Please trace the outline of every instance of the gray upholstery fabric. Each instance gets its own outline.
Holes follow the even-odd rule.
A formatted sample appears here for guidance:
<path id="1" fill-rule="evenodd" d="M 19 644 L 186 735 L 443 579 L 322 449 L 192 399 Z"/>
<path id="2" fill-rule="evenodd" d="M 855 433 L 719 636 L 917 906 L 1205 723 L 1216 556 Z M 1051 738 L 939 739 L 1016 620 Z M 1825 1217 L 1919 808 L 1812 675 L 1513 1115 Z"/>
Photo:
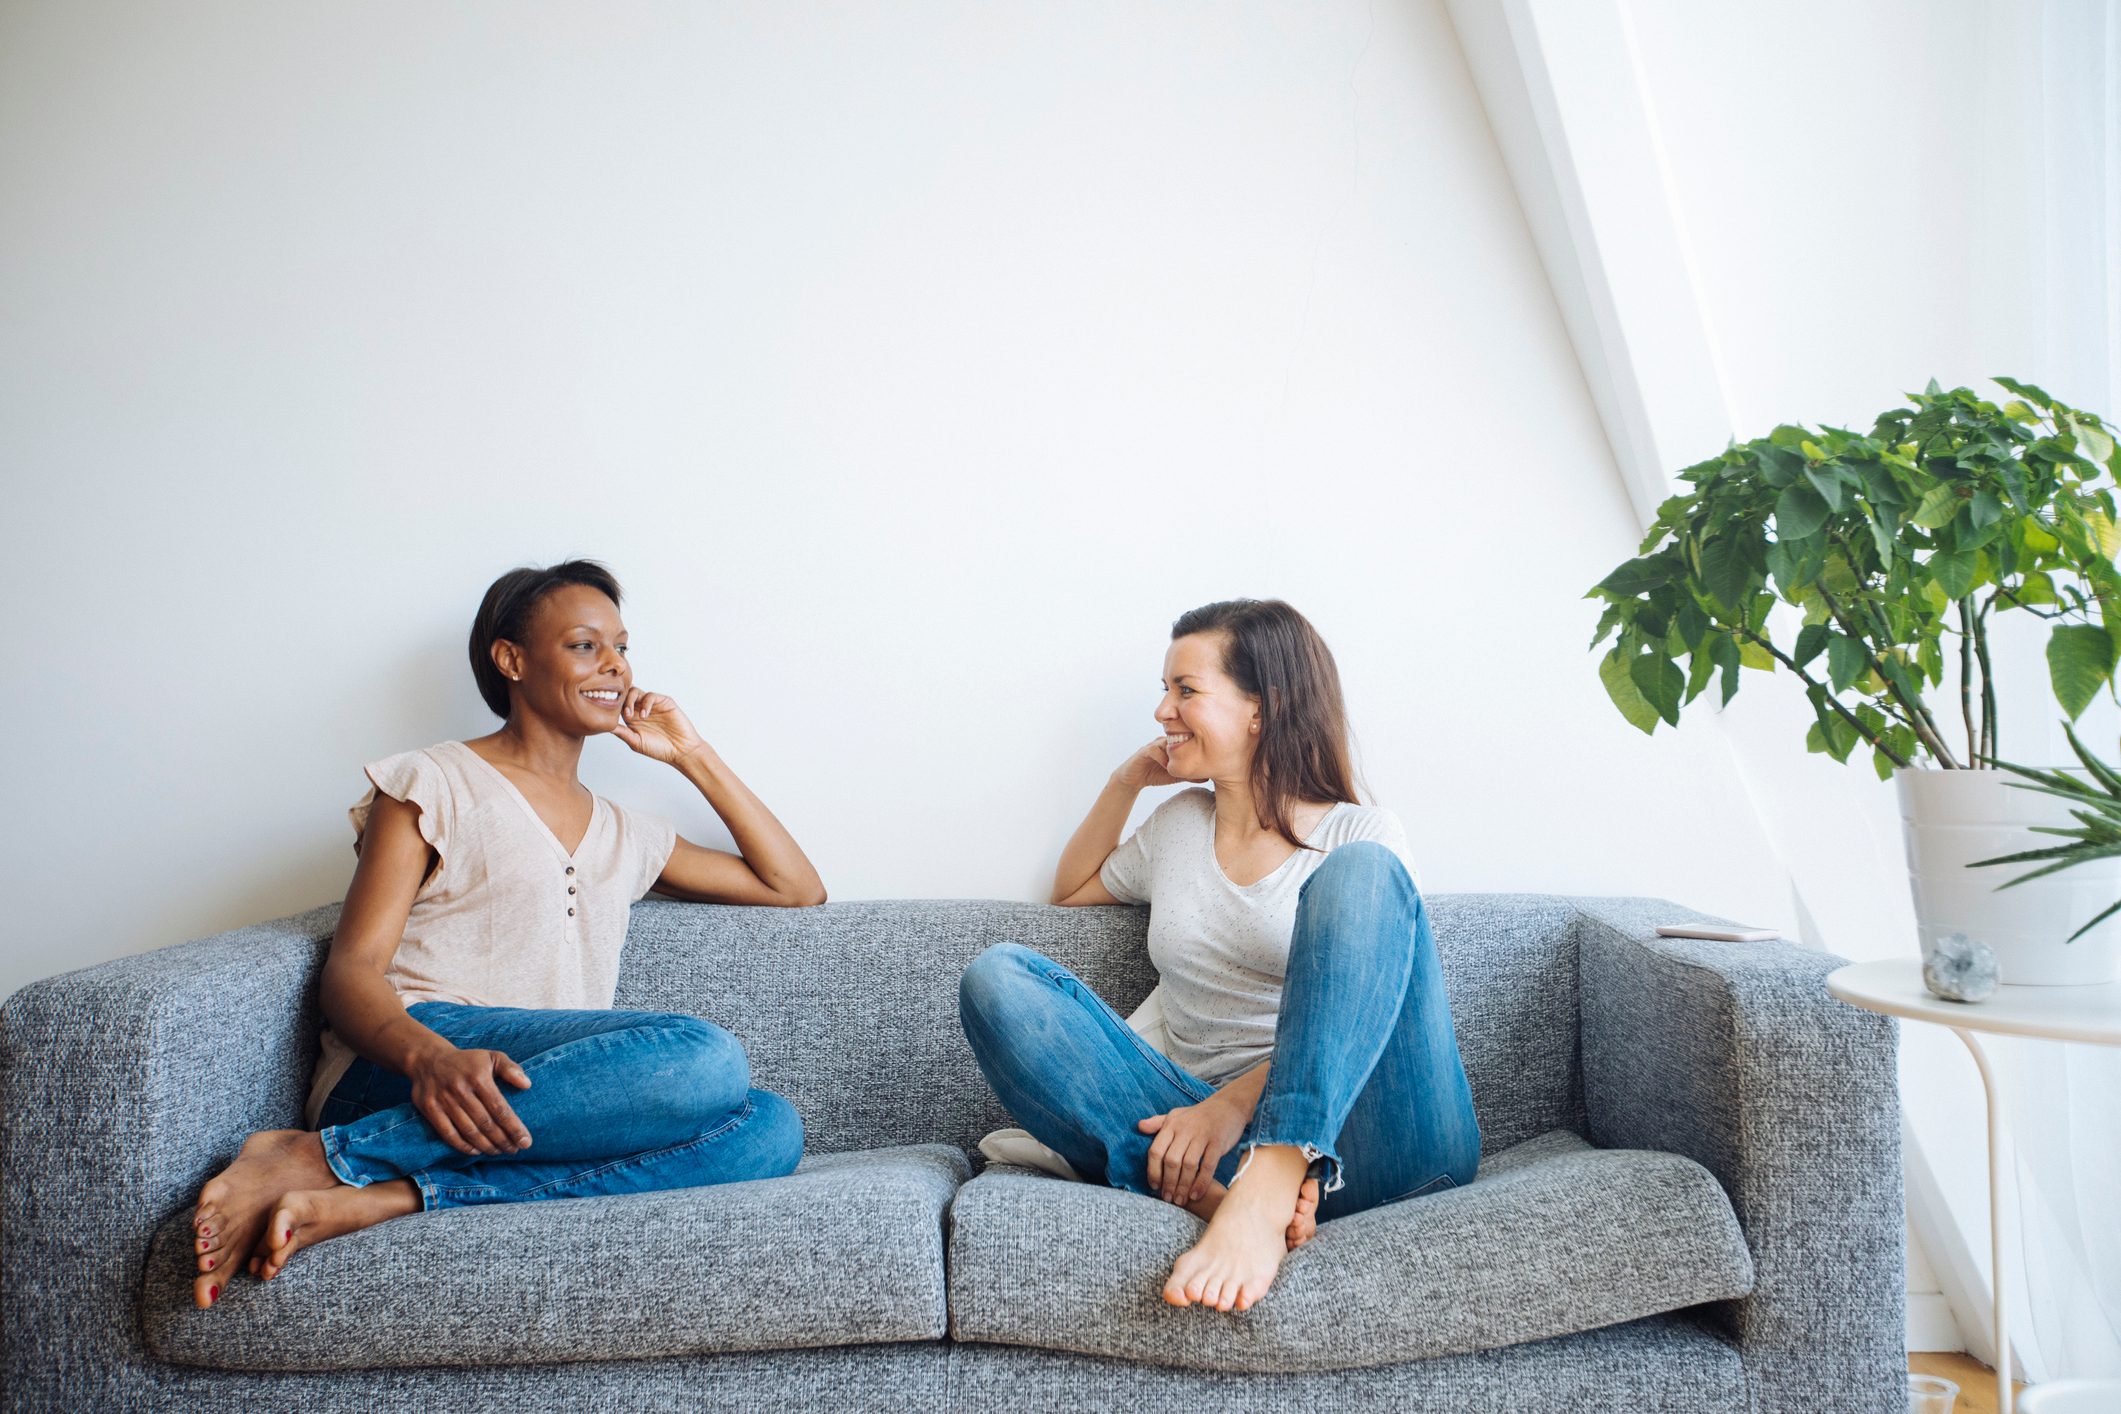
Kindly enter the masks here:
<path id="1" fill-rule="evenodd" d="M 193 1306 L 189 1215 L 174 1213 L 156 1234 L 141 1297 L 147 1347 L 172 1362 L 242 1370 L 315 1370 L 506 1364 L 732 1352 L 936 1339 L 945 1333 L 943 1213 L 970 1168 L 961 1150 L 931 1146 L 814 1157 L 787 1178 L 619 1197 L 559 1200 L 447 1210 L 396 1220 L 306 1251 L 274 1282 L 235 1279 L 211 1311 Z"/>
<path id="2" fill-rule="evenodd" d="M 1714 1179 L 1696 1163 L 1673 1155 L 1629 1150 L 1595 1150 L 1567 1131 L 1555 1131 L 1491 1158 L 1473 1184 L 1334 1220 L 1288 1259 L 1267 1299 L 1247 1313 L 1173 1309 L 1158 1295 L 1175 1258 L 1196 1240 L 1204 1224 L 1168 1203 L 1110 1188 L 992 1170 L 964 1186 L 951 1212 L 951 1335 L 957 1340 L 1017 1344 L 1211 1371 L 1296 1372 L 1357 1368 L 1480 1350 L 1585 1330 L 1744 1293 L 1752 1287 L 1752 1265 L 1728 1203 Z"/>
<path id="3" fill-rule="evenodd" d="M 690 1012 L 726 1026 L 748 1044 L 757 1083 L 786 1095 L 802 1115 L 812 1150 L 883 1147 L 917 1136 L 971 1149 L 985 1132 L 1012 1124 L 982 1080 L 963 1037 L 956 1013 L 956 980 L 967 963 L 995 941 L 1031 946 L 1069 967 L 1123 1013 L 1134 1007 L 1155 982 L 1145 951 L 1146 910 L 1120 907 L 1073 909 L 991 901 L 874 901 L 800 910 L 708 908 L 656 900 L 637 905 L 622 966 L 618 1006 Z M 1483 1132 L 1484 1151 L 1492 1153 L 1554 1128 L 1583 1128 L 1576 1039 L 1574 912 L 1564 900 L 1537 896 L 1447 895 L 1428 900 L 1459 1039 Z"/>
<path id="4" fill-rule="evenodd" d="M 995 1346 L 901 1345 L 768 1354 L 322 1375 L 241 1374 L 170 1365 L 145 1348 L 139 1301 L 153 1234 L 255 1130 L 297 1124 L 315 1050 L 314 979 L 337 909 L 327 908 L 30 984 L 0 1007 L 0 1295 L 6 1408 L 83 1410 L 199 1407 L 440 1408 L 722 1407 L 736 1386 L 764 1392 L 750 1407 L 874 1407 L 979 1408 L 997 1387 L 970 1374 L 1012 1360 L 1057 1361 L 1072 1389 L 1103 1389 L 1091 1407 L 1123 1407 L 1129 1391 L 1231 1390 L 1236 1379 Z M 1827 999 L 1818 979 L 1834 960 L 1793 948 L 1754 953 L 1733 973 L 1721 946 L 1648 943 L 1646 920 L 1689 915 L 1660 903 L 1525 896 L 1436 896 L 1430 902 L 1489 1154 L 1560 1127 L 1615 1147 L 1663 1148 L 1701 1161 L 1732 1195 L 1759 1273 L 1752 1296 L 1717 1307 L 1720 1333 L 1743 1360 L 1753 1414 L 1818 1409 L 1886 1410 L 1885 1352 L 1899 1340 L 1899 1184 L 1890 1025 Z M 963 1148 L 1001 1117 L 966 1054 L 953 1012 L 957 972 L 985 943 L 1008 938 L 1050 951 L 1124 1009 L 1149 986 L 1137 911 L 955 902 L 866 903 L 786 912 L 647 903 L 637 906 L 620 1003 L 688 1010 L 727 1024 L 751 1045 L 758 1074 L 797 1102 L 818 1153 L 939 1140 Z M 1595 1332 L 1458 1359 L 1518 1371 L 1540 1349 L 1539 1367 L 1585 1388 L 1671 1391 L 1618 1406 L 1692 1408 L 1706 1358 L 1697 1342 L 1616 1346 Z M 1303 1407 L 1315 1391 L 1422 1391 L 1433 1361 L 1350 1375 L 1249 1377 Z M 1578 948 L 1583 949 L 1585 1057 L 1599 1078 L 1600 1116 L 1590 1121 L 1577 1053 Z M 1516 1377 L 1467 1377 L 1473 1409 Z M 1710 1071 L 1745 1090 L 1711 1093 Z M 1840 1372 L 1861 1383 L 1824 1395 Z"/>
<path id="5" fill-rule="evenodd" d="M 1014 1346 L 956 1344 L 951 1408 L 1010 1414 L 1049 1414 L 1057 1409 L 1091 1414 L 1184 1411 L 1188 1414 L 1318 1414 L 1595 1414 L 1750 1414 L 1744 1365 L 1737 1351 L 1685 1314 L 1674 1314 L 1502 1349 L 1355 1370 L 1304 1374 L 1209 1373 Z"/>
<path id="6" fill-rule="evenodd" d="M 314 974 L 338 912 L 335 906 L 32 983 L 10 996 L 0 1011 L 0 1308 L 5 1327 L 6 1394 L 11 1409 L 72 1411 L 145 1407 L 137 1297 L 150 1235 L 162 1217 L 192 1202 L 200 1185 L 231 1158 L 248 1132 L 298 1124 L 315 1052 Z"/>
<path id="7" fill-rule="evenodd" d="M 1655 925 L 1701 916 L 1655 900 L 1579 899 L 1584 1073 L 1592 1140 L 1603 1145 L 1657 1148 L 1693 1158 L 1715 1174 L 1729 1194 L 1756 1264 L 1755 1291 L 1717 1314 L 1722 1326 L 1744 1349 L 1758 1407 L 1898 1414 L 1905 1406 L 1903 1185 L 1900 1154 L 1895 1025 L 1890 1019 L 1835 1001 L 1823 981 L 1844 959 L 1790 943 L 1734 944 L 1655 937 Z"/>
<path id="8" fill-rule="evenodd" d="M 12 1402 L 13 1408 L 81 1414 L 106 1409 L 134 1414 L 242 1414 L 300 1410 L 300 1414 L 666 1414 L 788 1414 L 797 1410 L 827 1414 L 930 1414 L 949 1407 L 953 1370 L 949 1344 L 932 1342 L 645 1360 L 293 1374 L 245 1374 L 161 1365 L 142 1371 L 122 1403 L 83 1404 Z"/>
<path id="9" fill-rule="evenodd" d="M 1155 982 L 1144 949 L 1143 911 L 1129 908 L 1064 909 L 998 901 L 881 901 L 828 905 L 806 910 L 710 908 L 652 900 L 637 905 L 622 961 L 617 1006 L 686 1012 L 715 1020 L 746 1042 L 756 1085 L 784 1094 L 804 1119 L 807 1145 L 813 1152 L 890 1146 L 915 1137 L 973 1149 L 982 1134 L 1011 1123 L 977 1070 L 957 1020 L 957 980 L 967 962 L 995 941 L 1018 941 L 1063 961 L 1122 1010 L 1131 1009 Z"/>

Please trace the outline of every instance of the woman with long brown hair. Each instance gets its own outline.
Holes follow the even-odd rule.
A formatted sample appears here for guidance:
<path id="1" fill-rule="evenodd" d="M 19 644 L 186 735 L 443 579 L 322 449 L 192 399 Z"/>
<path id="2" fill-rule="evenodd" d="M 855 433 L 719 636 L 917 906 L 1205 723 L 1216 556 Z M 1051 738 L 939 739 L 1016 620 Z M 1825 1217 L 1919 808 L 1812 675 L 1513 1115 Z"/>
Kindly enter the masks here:
<path id="1" fill-rule="evenodd" d="M 1184 1206 L 1209 1223 L 1197 1244 L 1177 1260 L 1162 1293 L 1171 1304 L 1246 1310 L 1266 1293 L 1284 1256 L 1325 1220 L 1472 1181 L 1481 1143 L 1431 932 L 1397 817 L 1356 801 L 1338 669 L 1322 638 L 1284 601 L 1232 600 L 1193 609 L 1174 623 L 1156 718 L 1163 733 L 1119 766 L 1062 854 L 1052 900 L 1060 905 L 1149 904 L 1148 948 L 1161 981 L 1133 1018 L 1122 1018 L 1064 968 L 1023 946 L 998 944 L 970 964 L 961 982 L 961 1021 L 982 1071 L 1016 1120 L 1078 1175 Z M 1124 844 L 1119 836 L 1142 788 L 1204 782 L 1165 801 Z"/>

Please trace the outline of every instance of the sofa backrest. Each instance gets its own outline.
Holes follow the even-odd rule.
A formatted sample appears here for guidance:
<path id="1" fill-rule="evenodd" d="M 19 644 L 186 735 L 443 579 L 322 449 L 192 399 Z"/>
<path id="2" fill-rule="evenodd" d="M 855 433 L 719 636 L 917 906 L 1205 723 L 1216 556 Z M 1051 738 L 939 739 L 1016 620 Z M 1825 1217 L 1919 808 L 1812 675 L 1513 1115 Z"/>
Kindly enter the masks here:
<path id="1" fill-rule="evenodd" d="M 748 1045 L 756 1084 L 787 1096 L 801 1114 L 814 1153 L 940 1140 L 971 1149 L 985 1132 L 1012 1124 L 979 1073 L 958 1023 L 956 983 L 966 964 L 992 943 L 1008 941 L 1034 948 L 1072 970 L 1124 1015 L 1138 1004 L 1156 980 L 1145 950 L 1146 910 L 1126 907 L 1064 908 L 1002 901 L 867 901 L 791 910 L 698 906 L 651 899 L 634 907 L 616 1000 L 619 1007 L 688 1012 L 724 1025 Z M 1458 894 L 1427 899 L 1460 1042 L 1489 1154 L 1554 1127 L 1584 1128 L 1577 1042 L 1576 913 L 1567 900 L 1550 896 Z"/>

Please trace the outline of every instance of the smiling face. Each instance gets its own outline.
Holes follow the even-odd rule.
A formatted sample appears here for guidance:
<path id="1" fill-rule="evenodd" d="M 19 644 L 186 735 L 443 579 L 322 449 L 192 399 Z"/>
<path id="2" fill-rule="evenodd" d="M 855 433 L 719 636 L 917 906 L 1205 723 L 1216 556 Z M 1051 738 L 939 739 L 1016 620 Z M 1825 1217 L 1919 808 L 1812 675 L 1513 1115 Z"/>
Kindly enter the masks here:
<path id="1" fill-rule="evenodd" d="M 543 597 L 532 611 L 521 641 L 499 640 L 493 645 L 493 658 L 503 675 L 513 679 L 514 706 L 564 730 L 585 736 L 611 730 L 621 722 L 620 704 L 633 679 L 626 655 L 628 637 L 615 603 L 601 591 L 587 585 L 563 585 Z"/>
<path id="2" fill-rule="evenodd" d="M 1188 635 L 1172 641 L 1163 666 L 1165 691 L 1154 717 L 1165 732 L 1172 776 L 1191 781 L 1246 779 L 1258 746 L 1258 701 L 1242 691 L 1223 669 L 1226 634 L 1215 632 Z"/>

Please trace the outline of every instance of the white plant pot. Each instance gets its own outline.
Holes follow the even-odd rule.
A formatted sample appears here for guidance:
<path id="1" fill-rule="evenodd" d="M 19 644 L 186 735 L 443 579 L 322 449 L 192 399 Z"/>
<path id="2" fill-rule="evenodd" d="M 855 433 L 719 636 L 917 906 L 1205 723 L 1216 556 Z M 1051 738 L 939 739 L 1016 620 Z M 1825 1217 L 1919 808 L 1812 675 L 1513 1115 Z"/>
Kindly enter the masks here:
<path id="1" fill-rule="evenodd" d="M 2029 825 L 2075 825 L 2065 800 L 2009 785 L 2020 778 L 2003 771 L 1906 769 L 1896 773 L 1914 903 L 1924 955 L 1938 938 L 1956 932 L 1989 946 L 1997 958 L 2001 983 L 2020 985 L 2097 985 L 2121 978 L 2121 913 L 2072 942 L 2066 942 L 2078 927 L 2121 898 L 2121 859 L 2098 860 L 2000 891 L 1999 886 L 2040 864 L 1967 868 L 1971 862 L 2065 842 L 2057 837 L 2030 833 Z"/>

